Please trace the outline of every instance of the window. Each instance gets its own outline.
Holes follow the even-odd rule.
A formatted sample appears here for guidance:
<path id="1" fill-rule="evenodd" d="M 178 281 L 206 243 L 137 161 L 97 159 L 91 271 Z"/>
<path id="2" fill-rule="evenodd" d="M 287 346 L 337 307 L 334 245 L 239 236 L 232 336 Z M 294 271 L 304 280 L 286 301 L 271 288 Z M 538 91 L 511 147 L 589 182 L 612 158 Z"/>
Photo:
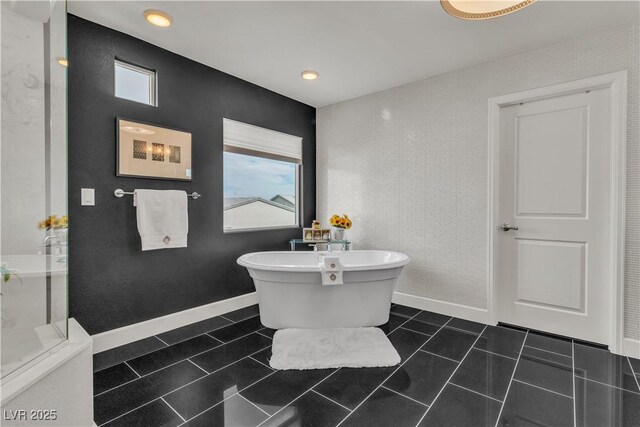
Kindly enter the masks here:
<path id="1" fill-rule="evenodd" d="M 300 197 L 300 183 L 302 156 L 302 138 L 226 119 L 224 121 L 224 232 L 253 229 L 298 227 L 301 208 Z"/>
<path id="2" fill-rule="evenodd" d="M 157 106 L 157 97 L 156 72 L 117 60 L 115 62 L 115 96 L 121 98 L 154 106 Z"/>

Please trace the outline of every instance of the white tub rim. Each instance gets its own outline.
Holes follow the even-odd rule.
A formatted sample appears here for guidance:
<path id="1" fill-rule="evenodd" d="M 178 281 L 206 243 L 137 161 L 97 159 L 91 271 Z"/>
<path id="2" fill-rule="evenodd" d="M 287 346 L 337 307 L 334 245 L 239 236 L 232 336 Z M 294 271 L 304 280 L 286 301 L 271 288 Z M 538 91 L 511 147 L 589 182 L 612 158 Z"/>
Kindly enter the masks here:
<path id="1" fill-rule="evenodd" d="M 327 252 L 329 251 L 309 252 L 281 251 L 267 251 L 247 253 L 241 256 L 236 260 L 238 264 L 249 269 L 265 271 L 290 272 L 320 272 L 320 266 L 318 265 L 273 264 L 259 263 L 250 259 L 263 254 L 277 255 L 278 254 L 285 254 L 291 256 L 307 256 L 312 255 L 339 256 L 344 253 L 346 257 L 350 253 L 383 253 L 397 256 L 399 259 L 392 262 L 388 262 L 376 264 L 349 264 L 345 265 L 344 271 L 362 271 L 383 270 L 399 268 L 403 267 L 409 263 L 411 259 L 409 256 L 401 252 L 384 250 L 355 250 L 351 251 Z"/>

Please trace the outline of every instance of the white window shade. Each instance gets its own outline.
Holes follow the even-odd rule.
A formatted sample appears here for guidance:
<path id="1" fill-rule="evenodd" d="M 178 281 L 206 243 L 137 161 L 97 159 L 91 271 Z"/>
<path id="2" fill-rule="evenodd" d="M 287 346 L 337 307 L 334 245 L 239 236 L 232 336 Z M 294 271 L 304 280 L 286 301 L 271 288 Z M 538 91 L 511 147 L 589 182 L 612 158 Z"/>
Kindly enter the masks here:
<path id="1" fill-rule="evenodd" d="M 299 164 L 302 164 L 302 138 L 295 136 L 228 119 L 223 119 L 224 133 L 224 150 L 226 151 L 286 161 Z"/>

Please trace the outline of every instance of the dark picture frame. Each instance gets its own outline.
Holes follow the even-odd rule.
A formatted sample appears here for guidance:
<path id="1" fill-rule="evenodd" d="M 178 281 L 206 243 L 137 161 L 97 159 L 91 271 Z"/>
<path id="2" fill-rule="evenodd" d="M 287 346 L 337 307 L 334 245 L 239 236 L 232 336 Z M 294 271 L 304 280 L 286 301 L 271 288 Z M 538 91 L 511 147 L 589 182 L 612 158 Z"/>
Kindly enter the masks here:
<path id="1" fill-rule="evenodd" d="M 116 176 L 150 179 L 188 181 L 192 181 L 193 177 L 193 153 L 192 134 L 185 130 L 140 121 L 117 116 L 115 120 L 116 128 Z"/>

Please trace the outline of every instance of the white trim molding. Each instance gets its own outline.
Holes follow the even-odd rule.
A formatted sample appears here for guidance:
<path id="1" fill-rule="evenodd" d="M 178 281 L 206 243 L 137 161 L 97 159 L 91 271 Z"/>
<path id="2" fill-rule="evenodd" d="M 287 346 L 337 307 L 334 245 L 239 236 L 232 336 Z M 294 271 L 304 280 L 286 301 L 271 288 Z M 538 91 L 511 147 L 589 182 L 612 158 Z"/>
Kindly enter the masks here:
<path id="1" fill-rule="evenodd" d="M 123 345 L 169 331 L 184 326 L 256 304 L 258 301 L 256 291 L 232 298 L 219 301 L 160 317 L 93 335 L 93 353 L 99 353 Z"/>
<path id="2" fill-rule="evenodd" d="M 622 355 L 638 359 L 640 359 L 640 340 L 628 338 L 623 339 L 621 355 Z"/>
<path id="3" fill-rule="evenodd" d="M 489 269 L 488 270 L 488 313 L 492 323 L 497 323 L 496 300 L 494 281 L 495 260 L 494 253 L 494 238 L 498 198 L 496 197 L 497 181 L 499 122 L 500 108 L 515 104 L 602 88 L 610 88 L 612 112 L 611 123 L 611 152 L 610 237 L 610 293 L 610 330 L 608 346 L 611 352 L 618 354 L 625 352 L 625 348 L 633 346 L 624 342 L 624 252 L 626 157 L 627 84 L 627 70 L 496 97 L 488 99 L 489 116 L 488 161 L 488 216 L 487 220 Z"/>
<path id="4" fill-rule="evenodd" d="M 486 324 L 496 324 L 491 322 L 491 319 L 487 310 L 460 304 L 419 296 L 398 292 L 394 292 L 392 298 L 393 303 L 404 305 L 422 310 L 425 310 L 445 315 L 457 317 L 463 319 Z"/>

